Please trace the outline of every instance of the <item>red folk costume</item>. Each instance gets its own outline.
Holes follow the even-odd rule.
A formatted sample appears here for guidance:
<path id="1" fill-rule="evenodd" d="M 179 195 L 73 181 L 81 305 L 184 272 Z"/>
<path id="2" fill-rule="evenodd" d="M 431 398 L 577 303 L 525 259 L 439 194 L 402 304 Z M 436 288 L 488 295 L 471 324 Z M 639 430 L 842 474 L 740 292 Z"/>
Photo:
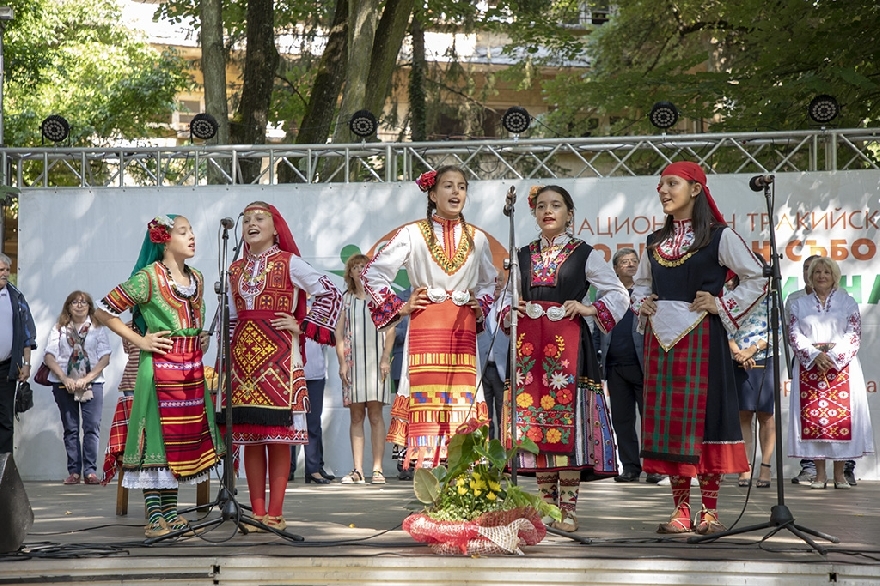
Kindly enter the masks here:
<path id="1" fill-rule="evenodd" d="M 328 278 L 300 258 L 298 249 L 286 223 L 274 206 L 269 206 L 279 241 L 263 253 L 253 255 L 245 243 L 245 257 L 230 266 L 231 320 L 234 330 L 231 346 L 233 425 L 233 443 L 238 444 L 265 444 L 269 443 L 308 444 L 305 414 L 310 410 L 304 375 L 304 342 L 306 336 L 322 344 L 334 344 L 334 329 L 341 305 L 341 294 Z M 277 313 L 291 313 L 300 324 L 302 335 L 294 336 L 288 331 L 276 329 L 271 324 Z M 310 311 L 306 313 L 306 293 L 314 298 Z M 267 210 L 262 206 L 255 206 L 244 211 Z"/>

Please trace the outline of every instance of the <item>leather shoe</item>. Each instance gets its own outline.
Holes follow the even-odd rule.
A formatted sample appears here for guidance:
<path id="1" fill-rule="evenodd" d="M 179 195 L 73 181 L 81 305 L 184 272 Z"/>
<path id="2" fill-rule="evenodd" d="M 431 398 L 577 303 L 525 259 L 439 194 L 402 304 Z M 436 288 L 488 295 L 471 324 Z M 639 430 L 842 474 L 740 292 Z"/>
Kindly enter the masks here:
<path id="1" fill-rule="evenodd" d="M 332 482 L 326 478 L 322 476 L 306 475 L 305 478 L 305 483 L 328 484 Z"/>
<path id="2" fill-rule="evenodd" d="M 333 475 L 328 473 L 324 470 L 322 468 L 319 472 L 319 473 L 323 478 L 329 481 L 333 481 L 337 478 Z"/>
<path id="3" fill-rule="evenodd" d="M 615 477 L 614 478 L 615 482 L 638 482 L 640 474 L 636 472 L 630 471 L 624 471 L 623 473 Z"/>
<path id="4" fill-rule="evenodd" d="M 657 473 L 647 473 L 646 476 L 646 483 L 657 484 L 663 480 L 664 475 Z"/>

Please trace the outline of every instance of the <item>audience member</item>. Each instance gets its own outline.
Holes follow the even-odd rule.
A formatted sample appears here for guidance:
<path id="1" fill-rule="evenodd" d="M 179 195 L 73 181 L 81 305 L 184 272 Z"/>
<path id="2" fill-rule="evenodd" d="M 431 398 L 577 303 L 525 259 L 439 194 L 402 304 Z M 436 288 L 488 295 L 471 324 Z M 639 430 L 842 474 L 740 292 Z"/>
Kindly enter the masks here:
<path id="1" fill-rule="evenodd" d="M 812 255 L 805 259 L 802 266 L 802 271 L 805 284 L 804 288 L 795 291 L 788 295 L 785 302 L 784 315 L 784 325 L 789 323 L 790 316 L 790 308 L 792 303 L 801 297 L 806 296 L 813 292 L 808 280 L 808 272 L 810 264 L 813 260 L 820 257 L 820 255 Z M 798 484 L 811 485 L 816 476 L 816 466 L 812 459 L 800 459 L 800 465 L 801 469 L 798 475 L 791 479 L 791 483 Z M 845 461 L 844 466 L 844 476 L 850 485 L 855 486 L 857 483 L 855 476 L 855 460 L 850 459 Z M 796 358 L 792 360 L 796 363 Z"/>
<path id="2" fill-rule="evenodd" d="M 53 384 L 53 395 L 60 412 L 63 429 L 63 439 L 66 451 L 68 476 L 63 484 L 78 484 L 82 478 L 86 484 L 101 484 L 97 474 L 101 418 L 103 406 L 103 371 L 109 363 L 111 352 L 106 328 L 92 322 L 95 312 L 94 300 L 88 293 L 76 290 L 68 295 L 56 324 L 50 332 L 44 357 L 44 361 L 50 370 L 49 379 Z M 80 443 L 80 427 L 83 431 Z"/>
<path id="3" fill-rule="evenodd" d="M 12 453 L 14 445 L 14 401 L 17 382 L 27 380 L 31 373 L 31 351 L 36 348 L 36 330 L 29 306 L 24 296 L 9 280 L 12 263 L 11 259 L 0 252 L 0 453 Z"/>
<path id="4" fill-rule="evenodd" d="M 791 457 L 811 458 L 816 464 L 816 478 L 811 484 L 812 489 L 823 489 L 827 486 L 826 459 L 833 459 L 833 482 L 836 489 L 849 489 L 851 485 L 844 476 L 844 459 L 855 459 L 874 452 L 874 442 L 867 397 L 867 389 L 858 355 L 861 339 L 861 320 L 858 305 L 850 295 L 839 287 L 840 269 L 834 260 L 823 257 L 811 261 L 807 280 L 813 292 L 796 300 L 790 306 L 789 340 L 797 358 L 790 396 L 789 448 Z"/>
<path id="5" fill-rule="evenodd" d="M 643 369 L 644 335 L 638 331 L 638 322 L 633 312 L 627 311 L 610 332 L 602 333 L 598 327 L 594 331 L 594 338 L 597 342 L 609 395 L 612 424 L 617 439 L 618 457 L 622 466 L 622 473 L 615 477 L 615 482 L 637 482 L 641 474 L 640 445 L 637 424 L 637 413 L 640 418 L 643 412 Z M 623 285 L 631 295 L 634 282 L 633 278 L 639 265 L 638 253 L 633 248 L 621 248 L 612 257 L 612 267 Z M 650 483 L 659 483 L 664 475 L 649 473 L 645 480 Z"/>
<path id="6" fill-rule="evenodd" d="M 369 258 L 362 254 L 354 254 L 347 260 L 344 275 L 346 289 L 343 299 L 343 308 L 336 330 L 337 344 L 336 349 L 343 395 L 343 405 L 349 409 L 350 417 L 349 431 L 353 460 L 353 470 L 341 480 L 343 484 L 361 484 L 365 482 L 363 463 L 365 438 L 364 431 L 364 420 L 369 417 L 371 432 L 371 445 L 372 463 L 371 484 L 385 484 L 385 478 L 382 467 L 385 448 L 385 427 L 383 409 L 391 400 L 390 378 L 391 370 L 391 356 L 396 328 L 389 328 L 380 333 L 371 319 L 367 296 L 360 277 Z"/>
<path id="7" fill-rule="evenodd" d="M 735 364 L 734 375 L 738 395 L 740 424 L 748 456 L 751 462 L 754 449 L 752 424 L 755 418 L 761 454 L 760 470 L 756 483 L 756 488 L 769 488 L 771 484 L 771 459 L 775 447 L 776 429 L 774 417 L 774 403 L 776 390 L 774 386 L 774 359 L 768 309 L 770 297 L 768 296 L 746 317 L 736 332 L 728 334 L 731 354 Z M 738 483 L 740 487 L 749 487 L 754 470 L 739 474 Z M 739 278 L 735 276 L 728 282 L 731 290 L 739 284 Z"/>
<path id="8" fill-rule="evenodd" d="M 481 381 L 484 397 L 487 403 L 489 420 L 489 439 L 500 438 L 499 429 L 505 408 L 504 399 L 504 383 L 507 373 L 509 345 L 509 338 L 500 326 L 498 319 L 499 310 L 504 300 L 498 297 L 503 293 L 504 281 L 500 277 L 496 282 L 495 294 L 496 300 L 492 305 L 484 322 L 484 330 L 477 337 L 479 364 L 482 371 Z"/>

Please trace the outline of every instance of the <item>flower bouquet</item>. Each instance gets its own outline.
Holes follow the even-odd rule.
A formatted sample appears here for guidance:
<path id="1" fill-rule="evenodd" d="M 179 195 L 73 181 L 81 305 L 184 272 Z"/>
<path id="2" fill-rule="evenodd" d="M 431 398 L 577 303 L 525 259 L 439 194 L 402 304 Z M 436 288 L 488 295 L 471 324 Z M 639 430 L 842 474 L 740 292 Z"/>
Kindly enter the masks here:
<path id="1" fill-rule="evenodd" d="M 447 465 L 428 469 L 417 469 L 414 476 L 415 495 L 426 507 L 422 513 L 410 515 L 403 523 L 403 528 L 417 541 L 430 544 L 433 552 L 446 555 L 459 554 L 465 555 L 503 553 L 523 555 L 520 546 L 538 544 L 547 533 L 542 517 L 560 520 L 562 515 L 557 507 L 511 483 L 504 471 L 508 461 L 520 448 L 537 454 L 538 449 L 532 440 L 525 438 L 508 452 L 498 439 L 489 440 L 487 427 L 473 419 L 461 426 L 450 440 L 447 450 Z"/>

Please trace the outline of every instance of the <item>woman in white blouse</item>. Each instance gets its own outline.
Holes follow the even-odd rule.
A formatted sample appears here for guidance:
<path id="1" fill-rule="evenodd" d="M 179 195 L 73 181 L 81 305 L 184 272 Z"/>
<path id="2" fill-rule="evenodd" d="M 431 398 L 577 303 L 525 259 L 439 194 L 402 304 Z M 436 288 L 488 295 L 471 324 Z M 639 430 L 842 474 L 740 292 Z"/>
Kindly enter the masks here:
<path id="1" fill-rule="evenodd" d="M 97 469 L 100 428 L 103 400 L 103 371 L 110 361 L 110 346 L 106 328 L 92 321 L 95 309 L 93 299 L 88 293 L 76 290 L 68 295 L 56 325 L 51 329 L 43 362 L 50 368 L 49 380 L 53 383 L 53 394 L 61 415 L 69 476 L 64 480 L 64 484 L 78 484 L 82 478 L 86 484 L 100 484 Z M 80 426 L 82 430 L 82 440 L 80 443 Z"/>

